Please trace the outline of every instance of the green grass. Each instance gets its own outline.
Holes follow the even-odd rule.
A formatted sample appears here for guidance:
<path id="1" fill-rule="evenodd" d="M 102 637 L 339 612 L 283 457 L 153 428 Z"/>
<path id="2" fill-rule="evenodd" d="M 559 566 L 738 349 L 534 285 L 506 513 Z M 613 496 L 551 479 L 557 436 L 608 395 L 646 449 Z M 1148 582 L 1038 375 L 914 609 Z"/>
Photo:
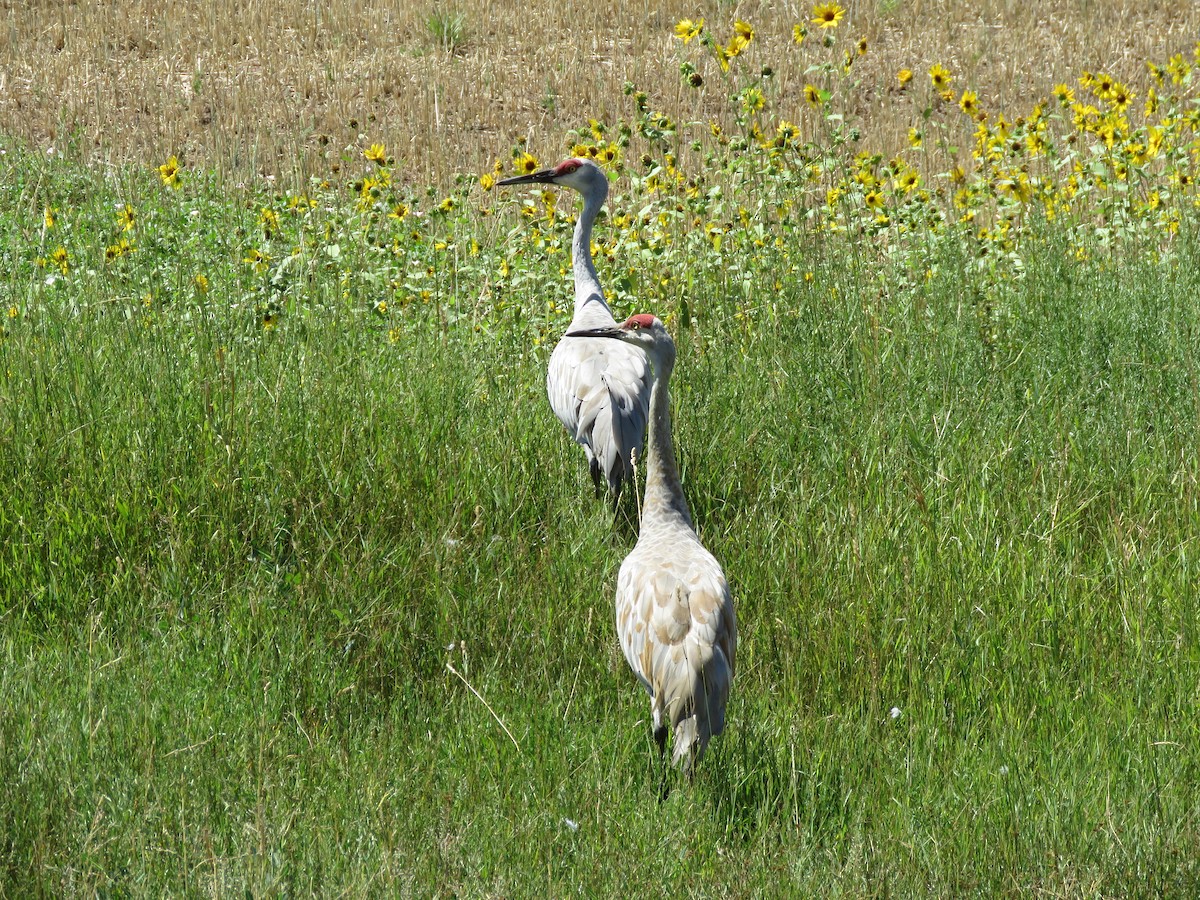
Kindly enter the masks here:
<path id="1" fill-rule="evenodd" d="M 446 299 L 378 313 L 380 257 L 347 225 L 336 267 L 305 256 L 303 277 L 273 287 L 242 261 L 263 196 L 229 196 L 197 179 L 185 201 L 132 176 L 122 183 L 24 158 L 11 162 L 0 222 L 14 273 L 1 299 L 19 308 L 0 345 L 0 895 L 504 895 L 1192 895 L 1200 884 L 1197 579 L 1200 312 L 1195 307 L 1200 251 L 1182 239 L 1173 262 L 1155 263 L 1135 248 L 1078 262 L 1054 227 L 1031 230 L 1021 282 L 986 304 L 957 244 L 930 243 L 933 277 L 900 288 L 903 266 L 878 268 L 845 239 L 811 237 L 799 248 L 816 274 L 773 293 L 771 269 L 746 271 L 751 317 L 741 282 L 710 274 L 677 295 L 676 431 L 687 490 L 702 537 L 731 577 L 742 635 L 728 726 L 696 776 L 660 803 L 645 698 L 620 656 L 611 619 L 615 573 L 631 542 L 592 495 L 584 463 L 547 408 L 543 382 L 548 348 L 566 316 L 544 311 L 570 294 L 551 261 L 529 258 L 530 293 L 480 311 L 481 274 L 437 272 Z M 48 190 L 73 236 L 103 235 L 115 204 L 134 197 L 145 224 L 135 254 L 48 285 L 34 259 L 58 241 L 35 227 Z M 503 242 L 486 217 L 471 226 L 485 248 Z M 213 282 L 204 296 L 191 283 L 201 267 Z"/>

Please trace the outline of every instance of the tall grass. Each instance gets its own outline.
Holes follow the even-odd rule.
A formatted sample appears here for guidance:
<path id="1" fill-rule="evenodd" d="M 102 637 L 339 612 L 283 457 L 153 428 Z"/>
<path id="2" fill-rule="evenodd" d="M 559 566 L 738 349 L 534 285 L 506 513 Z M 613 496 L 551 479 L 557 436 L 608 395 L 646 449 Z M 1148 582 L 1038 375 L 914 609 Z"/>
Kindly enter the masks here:
<path id="1" fill-rule="evenodd" d="M 881 265 L 850 238 L 814 235 L 801 248 L 814 273 L 777 289 L 773 269 L 702 270 L 671 310 L 681 346 L 673 401 L 685 484 L 702 536 L 732 579 L 742 638 L 727 730 L 690 784 L 660 802 L 645 698 L 621 660 L 611 622 L 615 572 L 631 538 L 592 497 L 585 466 L 545 406 L 543 380 L 559 274 L 485 304 L 488 265 L 463 270 L 445 300 L 380 311 L 376 279 L 388 258 L 358 233 L 349 209 L 336 265 L 313 251 L 275 281 L 242 260 L 264 198 L 193 178 L 186 203 L 135 178 L 121 182 L 23 157 L 10 163 L 5 243 L 35 277 L 9 282 L 0 362 L 0 883 L 3 894 L 485 894 L 1188 895 L 1198 886 L 1196 631 L 1198 252 L 1184 228 L 1171 263 L 1131 248 L 1077 259 L 1078 237 L 1032 224 L 1022 277 L 997 328 L 961 245 L 931 241 L 930 278 L 894 291 L 907 263 Z M 107 243 L 115 206 L 133 199 L 141 217 L 138 251 L 94 267 L 73 250 L 71 279 L 24 259 L 53 249 L 65 227 Z M 48 233 L 30 226 L 50 190 L 61 219 Z M 480 218 L 473 236 L 505 256 L 500 227 Z"/>

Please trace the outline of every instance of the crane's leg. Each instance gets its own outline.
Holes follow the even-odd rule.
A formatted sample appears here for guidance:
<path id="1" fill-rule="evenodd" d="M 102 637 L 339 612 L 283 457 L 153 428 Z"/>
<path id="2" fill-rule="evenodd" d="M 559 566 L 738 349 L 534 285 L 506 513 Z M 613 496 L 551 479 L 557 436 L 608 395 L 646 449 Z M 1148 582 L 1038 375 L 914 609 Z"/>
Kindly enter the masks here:
<path id="1" fill-rule="evenodd" d="M 658 748 L 659 754 L 660 787 L 659 796 L 659 802 L 665 802 L 669 795 L 670 789 L 668 778 L 669 774 L 668 759 L 666 755 L 666 745 L 668 730 L 661 720 L 661 711 L 652 698 L 653 736 Z"/>
<path id="2" fill-rule="evenodd" d="M 590 473 L 594 486 L 597 500 L 603 496 L 606 485 L 606 481 L 599 462 L 595 457 L 590 457 Z"/>

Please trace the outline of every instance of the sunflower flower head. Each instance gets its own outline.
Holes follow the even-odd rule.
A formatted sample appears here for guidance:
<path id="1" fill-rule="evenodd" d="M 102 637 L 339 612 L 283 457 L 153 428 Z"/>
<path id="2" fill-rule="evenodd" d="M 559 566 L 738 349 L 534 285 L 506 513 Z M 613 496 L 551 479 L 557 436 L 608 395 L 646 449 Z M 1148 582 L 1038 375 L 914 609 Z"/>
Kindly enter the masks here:
<path id="1" fill-rule="evenodd" d="M 823 29 L 836 28 L 845 14 L 845 10 L 835 2 L 816 4 L 812 11 L 812 23 Z"/>
<path id="2" fill-rule="evenodd" d="M 363 151 L 363 157 L 381 167 L 387 164 L 387 157 L 385 145 L 381 143 L 374 143 Z"/>
<path id="3" fill-rule="evenodd" d="M 171 155 L 166 162 L 158 167 L 160 178 L 163 184 L 174 189 L 179 188 L 181 184 L 180 177 L 180 172 L 181 166 L 176 155 Z"/>
<path id="4" fill-rule="evenodd" d="M 695 21 L 688 19 L 683 19 L 676 23 L 674 30 L 675 37 L 681 40 L 686 44 L 699 35 L 704 27 L 704 19 L 701 18 Z"/>
<path id="5" fill-rule="evenodd" d="M 533 155 L 526 152 L 516 156 L 514 160 L 514 168 L 518 174 L 524 175 L 528 175 L 538 171 L 539 165 L 537 159 Z"/>

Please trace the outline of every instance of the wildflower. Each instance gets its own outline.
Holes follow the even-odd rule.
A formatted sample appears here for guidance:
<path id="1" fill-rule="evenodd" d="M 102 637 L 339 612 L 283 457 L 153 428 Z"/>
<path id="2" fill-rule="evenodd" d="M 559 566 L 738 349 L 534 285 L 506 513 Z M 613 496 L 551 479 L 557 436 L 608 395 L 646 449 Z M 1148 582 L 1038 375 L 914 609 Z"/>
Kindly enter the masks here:
<path id="1" fill-rule="evenodd" d="M 899 83 L 902 88 L 907 86 L 913 77 L 913 73 L 910 69 L 904 68 L 897 73 L 897 78 Z"/>
<path id="2" fill-rule="evenodd" d="M 44 225 L 47 230 L 54 228 L 56 221 L 56 215 L 57 211 L 54 207 L 48 206 L 44 208 Z"/>
<path id="3" fill-rule="evenodd" d="M 59 246 L 51 253 L 51 259 L 59 268 L 62 274 L 65 275 L 69 272 L 69 256 L 67 251 L 63 246 Z"/>
<path id="4" fill-rule="evenodd" d="M 1075 97 L 1072 89 L 1064 83 L 1059 83 L 1053 89 L 1053 96 L 1057 98 L 1061 106 L 1065 107 L 1069 106 L 1075 102 Z"/>
<path id="5" fill-rule="evenodd" d="M 701 33 L 704 23 L 704 18 L 694 21 L 687 19 L 682 19 L 675 26 L 675 36 L 686 44 Z"/>
<path id="6" fill-rule="evenodd" d="M 822 92 L 812 84 L 806 84 L 804 91 L 804 95 L 807 102 L 814 107 L 819 107 L 822 103 Z"/>
<path id="7" fill-rule="evenodd" d="M 876 209 L 882 207 L 884 200 L 883 193 L 876 189 L 873 189 L 866 194 L 864 201 L 869 208 Z"/>
<path id="8" fill-rule="evenodd" d="M 453 210 L 456 205 L 456 201 L 451 195 L 442 200 L 438 207 L 438 210 L 443 213 L 447 213 Z"/>
<path id="9" fill-rule="evenodd" d="M 515 157 L 514 162 L 514 168 L 519 174 L 528 175 L 538 171 L 539 165 L 536 157 L 526 152 Z"/>
<path id="10" fill-rule="evenodd" d="M 813 16 L 812 23 L 823 29 L 836 28 L 845 14 L 845 10 L 835 2 L 818 4 L 814 6 L 812 12 Z"/>
<path id="11" fill-rule="evenodd" d="M 11 305 L 8 310 L 7 314 L 9 319 L 16 319 L 20 314 L 19 308 L 15 305 Z"/>
<path id="12" fill-rule="evenodd" d="M 1117 84 L 1111 75 L 1103 74 L 1092 78 L 1090 86 L 1094 94 L 1101 100 L 1109 100 L 1114 92 Z"/>
<path id="13" fill-rule="evenodd" d="M 759 112 L 765 105 L 765 98 L 760 88 L 752 87 L 746 90 L 743 94 L 742 101 L 743 108 L 748 112 L 753 113 Z"/>
<path id="14" fill-rule="evenodd" d="M 180 186 L 180 163 L 175 155 L 171 155 L 166 162 L 158 167 L 159 174 L 164 185 L 176 189 Z"/>
<path id="15" fill-rule="evenodd" d="M 110 261 L 121 257 L 131 252 L 134 248 L 127 238 L 122 237 L 117 243 L 109 246 L 106 250 L 106 260 Z"/>
<path id="16" fill-rule="evenodd" d="M 866 54 L 868 49 L 868 44 L 867 39 L 864 37 L 859 39 L 857 46 L 857 54 L 861 56 Z"/>
<path id="17" fill-rule="evenodd" d="M 486 173 L 480 177 L 480 185 L 484 191 L 492 189 L 495 184 L 496 179 L 490 173 Z"/>
<path id="18" fill-rule="evenodd" d="M 198 292 L 205 295 L 209 289 L 209 281 L 203 273 L 198 273 L 194 276 L 193 281 L 194 285 Z"/>
<path id="19" fill-rule="evenodd" d="M 388 217 L 399 221 L 404 219 L 409 213 L 409 207 L 403 203 L 396 203 L 390 211 Z"/>
<path id="20" fill-rule="evenodd" d="M 1169 59 L 1166 69 L 1171 78 L 1173 84 L 1178 85 L 1182 83 L 1190 74 L 1191 69 L 1188 63 L 1183 59 L 1182 54 L 1176 54 Z"/>
<path id="21" fill-rule="evenodd" d="M 118 213 L 117 220 L 123 231 L 130 231 L 135 227 L 136 221 L 136 217 L 134 209 L 128 204 L 124 204 Z"/>
<path id="22" fill-rule="evenodd" d="M 1135 96 L 1125 88 L 1125 86 L 1118 83 L 1114 86 L 1109 95 L 1108 101 L 1112 107 L 1116 112 L 1123 113 L 1127 110 Z"/>
<path id="23" fill-rule="evenodd" d="M 387 159 L 385 145 L 381 143 L 374 143 L 363 151 L 363 157 L 381 167 L 386 165 Z"/>
<path id="24" fill-rule="evenodd" d="M 1158 107 L 1158 99 L 1154 87 L 1148 89 L 1146 96 L 1144 118 L 1150 118 L 1156 114 Z"/>
<path id="25" fill-rule="evenodd" d="M 896 187 L 905 193 L 911 193 L 915 188 L 919 186 L 920 178 L 915 170 L 908 169 L 897 177 L 896 182 Z"/>
<path id="26" fill-rule="evenodd" d="M 261 273 L 267 270 L 270 257 L 256 248 L 251 248 L 244 257 L 243 262 L 254 267 L 256 272 Z"/>
<path id="27" fill-rule="evenodd" d="M 1147 61 L 1146 64 L 1148 71 L 1157 84 L 1161 87 L 1164 82 L 1164 73 L 1163 69 L 1151 61 Z"/>
<path id="28" fill-rule="evenodd" d="M 267 312 L 262 317 L 261 323 L 263 330 L 270 330 L 276 327 L 277 321 L 277 315 L 273 312 Z"/>
<path id="29" fill-rule="evenodd" d="M 263 229 L 265 237 L 269 238 L 277 234 L 279 225 L 278 216 L 271 208 L 263 208 L 260 214 L 259 222 Z"/>
<path id="30" fill-rule="evenodd" d="M 939 91 L 943 91 L 948 88 L 953 78 L 951 72 L 940 64 L 935 64 L 930 68 L 929 73 L 933 87 Z"/>
<path id="31" fill-rule="evenodd" d="M 749 23 L 737 19 L 734 26 L 734 34 L 730 43 L 730 49 L 737 45 L 739 53 L 752 42 L 755 34 L 753 28 Z"/>
<path id="32" fill-rule="evenodd" d="M 910 127 L 908 134 L 908 142 L 914 149 L 923 147 L 923 132 L 915 127 Z"/>
<path id="33" fill-rule="evenodd" d="M 754 36 L 754 32 L 752 28 L 749 24 L 739 20 L 735 24 L 734 33 L 729 44 L 724 50 L 724 52 L 727 58 L 732 58 L 741 54 L 751 42 Z"/>
<path id="34" fill-rule="evenodd" d="M 797 24 L 793 26 L 792 34 L 794 43 L 801 46 L 808 34 L 807 28 L 801 24 Z"/>
<path id="35" fill-rule="evenodd" d="M 1147 130 L 1147 154 L 1152 157 L 1157 156 L 1161 150 L 1165 134 L 1162 129 L 1157 127 L 1152 127 Z"/>
<path id="36" fill-rule="evenodd" d="M 959 101 L 959 106 L 963 112 L 973 117 L 979 112 L 977 93 L 970 91 L 964 91 Z"/>

